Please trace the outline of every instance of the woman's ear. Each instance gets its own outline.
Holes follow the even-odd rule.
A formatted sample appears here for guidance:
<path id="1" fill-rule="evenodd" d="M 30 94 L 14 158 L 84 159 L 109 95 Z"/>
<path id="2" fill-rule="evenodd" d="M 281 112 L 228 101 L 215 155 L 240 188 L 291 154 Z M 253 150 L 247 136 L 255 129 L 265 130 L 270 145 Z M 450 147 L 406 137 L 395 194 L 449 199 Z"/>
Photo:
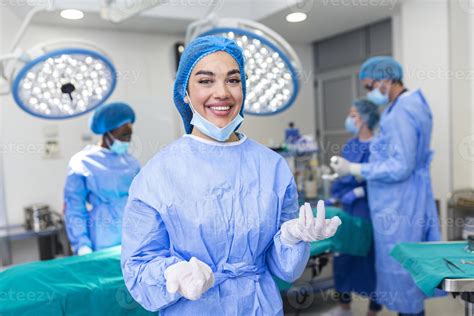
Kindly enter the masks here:
<path id="1" fill-rule="evenodd" d="M 187 90 L 186 89 L 185 94 L 183 101 L 187 104 L 189 103 L 189 94 Z"/>

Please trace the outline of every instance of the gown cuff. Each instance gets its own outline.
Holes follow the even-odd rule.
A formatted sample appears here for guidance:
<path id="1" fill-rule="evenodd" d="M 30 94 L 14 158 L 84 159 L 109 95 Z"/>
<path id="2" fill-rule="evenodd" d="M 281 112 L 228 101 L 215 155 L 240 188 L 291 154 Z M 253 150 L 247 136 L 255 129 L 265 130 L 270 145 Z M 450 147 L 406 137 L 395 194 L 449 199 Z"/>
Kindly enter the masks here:
<path id="1" fill-rule="evenodd" d="M 166 278 L 164 277 L 164 273 L 166 269 L 170 266 L 175 264 L 181 261 L 181 260 L 174 256 L 172 256 L 164 259 L 163 261 L 159 262 L 154 262 L 150 268 L 149 275 L 146 281 L 150 283 L 151 284 L 157 284 L 164 287 L 166 286 Z"/>
<path id="2" fill-rule="evenodd" d="M 355 176 L 359 176 L 359 178 L 362 174 L 362 164 L 358 163 L 351 163 L 349 167 L 350 171 L 351 174 Z"/>

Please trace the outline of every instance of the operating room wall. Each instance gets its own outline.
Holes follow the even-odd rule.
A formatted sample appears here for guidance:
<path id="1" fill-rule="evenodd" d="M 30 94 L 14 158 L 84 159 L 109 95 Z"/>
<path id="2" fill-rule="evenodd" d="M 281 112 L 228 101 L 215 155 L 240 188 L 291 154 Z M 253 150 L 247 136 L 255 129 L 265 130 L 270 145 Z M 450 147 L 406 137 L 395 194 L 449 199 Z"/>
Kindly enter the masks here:
<path id="1" fill-rule="evenodd" d="M 470 79 L 468 81 L 470 96 L 470 114 L 467 110 L 467 115 L 471 117 L 470 126 L 470 130 L 467 130 L 466 136 L 463 137 L 463 152 L 466 153 L 467 160 L 471 164 L 471 168 L 467 170 L 467 175 L 471 180 L 470 188 L 474 188 L 474 92 L 473 94 L 474 88 L 474 10 L 472 10 L 474 7 L 474 1 L 468 0 L 471 4 L 471 11 L 467 11 L 469 18 L 468 32 L 469 38 L 469 61 L 467 71 L 470 75 Z"/>
<path id="2" fill-rule="evenodd" d="M 473 33 L 473 12 L 466 11 L 465 8 L 469 8 L 468 3 L 471 0 L 461 0 L 457 1 L 450 1 L 449 5 L 450 39 L 450 60 L 451 74 L 450 74 L 452 114 L 451 118 L 452 130 L 453 185 L 453 189 L 474 188 L 474 177 L 473 173 L 474 155 L 473 118 L 472 86 L 474 82 L 472 62 L 473 50 L 472 45 L 474 42 Z"/>
<path id="3" fill-rule="evenodd" d="M 17 30 L 21 22 L 13 13 L 4 6 L 0 6 L 0 54 L 7 53 L 14 38 L 14 34 L 13 30 Z M 0 180 L 0 226 L 5 226 L 7 223 L 7 214 L 3 198 L 4 186 L 4 182 Z M 0 126 L 0 145 L 2 145 L 0 152 L 0 179 L 4 179 L 4 170 L 2 162 L 4 157 L 5 151 L 3 144 L 4 129 L 2 123 Z M 4 110 L 7 105 L 7 100 L 11 96 L 4 96 L 0 95 L 0 123 L 4 120 L 5 111 Z"/>
<path id="4" fill-rule="evenodd" d="M 82 38 L 96 43 L 111 56 L 119 73 L 117 88 L 110 100 L 120 100 L 131 103 L 137 113 L 133 152 L 143 165 L 157 150 L 177 137 L 177 118 L 172 103 L 173 64 L 171 51 L 174 44 L 180 37 L 168 35 L 153 35 L 74 28 L 63 28 L 32 25 L 20 46 L 27 48 L 42 41 L 60 38 Z M 1 122 L 3 134 L 3 144 L 8 149 L 4 154 L 4 165 L 5 175 L 3 179 L 6 192 L 6 203 L 9 224 L 22 224 L 24 219 L 23 208 L 28 204 L 41 202 L 49 204 L 54 210 L 63 211 L 62 193 L 68 161 L 73 154 L 79 151 L 88 143 L 95 142 L 97 137 L 92 138 L 87 125 L 89 115 L 67 120 L 49 120 L 39 119 L 27 114 L 14 104 L 13 99 L 9 96 L 2 99 L 2 112 Z M 60 152 L 59 157 L 50 159 L 44 158 L 44 141 L 51 138 L 59 140 Z M 14 33 L 16 28 L 12 27 L 10 32 Z"/>
<path id="5" fill-rule="evenodd" d="M 449 38 L 448 1 L 434 1 L 415 0 L 402 2 L 400 9 L 393 21 L 394 37 L 394 55 L 402 62 L 405 72 L 404 80 L 407 87 L 411 89 L 421 88 L 432 109 L 433 119 L 432 148 L 435 154 L 431 168 L 432 181 L 435 198 L 440 200 L 442 218 L 446 219 L 446 208 L 447 196 L 452 188 L 452 151 L 450 133 L 450 122 L 449 118 L 451 114 L 450 82 L 446 74 L 449 69 Z M 442 225 L 442 232 L 446 233 L 446 226 Z"/>

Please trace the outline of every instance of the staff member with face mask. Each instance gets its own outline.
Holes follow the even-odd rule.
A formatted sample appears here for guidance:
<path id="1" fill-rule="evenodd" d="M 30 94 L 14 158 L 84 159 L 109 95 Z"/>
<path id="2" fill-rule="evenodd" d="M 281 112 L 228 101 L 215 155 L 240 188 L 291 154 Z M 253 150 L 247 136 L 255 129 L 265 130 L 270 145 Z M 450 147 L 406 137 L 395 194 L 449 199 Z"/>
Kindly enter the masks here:
<path id="1" fill-rule="evenodd" d="M 133 182 L 124 216 L 122 255 L 122 269 L 126 285 L 134 299 L 150 311 L 160 311 L 160 315 L 283 315 L 282 299 L 272 275 L 291 282 L 301 275 L 309 258 L 309 242 L 321 240 L 334 235 L 340 223 L 340 218 L 325 219 L 324 201 L 319 202 L 316 218 L 308 203 L 300 208 L 299 218 L 296 185 L 288 165 L 280 155 L 236 131 L 242 122 L 246 88 L 245 81 L 244 57 L 242 51 L 234 41 L 221 37 L 204 36 L 196 39 L 187 45 L 181 58 L 174 87 L 174 102 L 183 120 L 186 134 L 162 150 L 148 162 Z"/>
<path id="2" fill-rule="evenodd" d="M 430 167 L 432 156 L 430 147 L 432 128 L 432 116 L 430 108 L 421 90 L 408 91 L 402 83 L 403 73 L 401 65 L 391 57 L 380 56 L 370 58 L 362 65 L 359 76 L 362 83 L 368 91 L 367 99 L 380 106 L 387 106 L 382 115 L 380 122 L 380 132 L 374 139 L 370 147 L 370 158 L 368 163 L 353 163 L 341 157 L 334 158 L 331 165 L 340 176 L 350 174 L 367 180 L 369 203 L 374 231 L 377 282 L 376 291 L 377 301 L 391 310 L 396 311 L 403 315 L 424 315 L 424 295 L 404 268 L 389 255 L 395 244 L 403 242 L 413 242 L 436 241 L 440 239 L 439 222 L 431 186 Z"/>
<path id="3" fill-rule="evenodd" d="M 99 107 L 90 119 L 90 127 L 93 133 L 103 135 L 98 145 L 89 145 L 71 158 L 68 168 L 68 174 L 64 190 L 64 208 L 67 233 L 74 253 L 80 255 L 121 244 L 121 232 L 123 211 L 128 197 L 128 191 L 134 177 L 138 174 L 140 168 L 138 160 L 128 153 L 128 149 L 132 134 L 132 125 L 135 121 L 135 114 L 131 107 L 124 103 L 113 103 Z"/>
<path id="4" fill-rule="evenodd" d="M 338 294 L 340 306 L 331 313 L 332 316 L 347 316 L 352 315 L 350 308 L 352 292 L 368 297 L 370 302 L 367 316 L 375 315 L 382 307 L 376 302 L 375 293 L 375 265 L 374 250 L 372 246 L 367 256 L 355 256 L 344 254 L 334 254 L 334 274 L 335 288 Z M 345 121 L 345 129 L 354 136 L 343 147 L 341 153 L 344 158 L 353 163 L 364 163 L 369 161 L 370 152 L 369 148 L 380 117 L 377 106 L 368 100 L 362 99 L 354 102 Z M 339 178 L 334 182 L 331 189 L 332 197 L 327 203 L 331 204 L 337 201 L 341 203 L 344 211 L 353 216 L 370 220 L 370 212 L 368 202 L 367 184 L 365 180 L 351 175 L 347 175 Z"/>

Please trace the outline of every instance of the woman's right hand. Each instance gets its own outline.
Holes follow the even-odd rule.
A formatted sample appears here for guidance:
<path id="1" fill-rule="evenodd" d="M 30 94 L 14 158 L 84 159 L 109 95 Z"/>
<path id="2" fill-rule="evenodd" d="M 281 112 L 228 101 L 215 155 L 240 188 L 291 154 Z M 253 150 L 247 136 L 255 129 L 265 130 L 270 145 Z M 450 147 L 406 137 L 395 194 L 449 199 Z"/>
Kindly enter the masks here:
<path id="1" fill-rule="evenodd" d="M 189 262 L 183 261 L 170 266 L 165 270 L 164 274 L 166 281 L 166 287 L 168 292 L 172 294 L 179 292 L 181 295 L 190 300 L 198 300 L 202 295 L 204 293 L 214 285 L 214 276 L 210 267 L 205 263 L 192 256 Z"/>

